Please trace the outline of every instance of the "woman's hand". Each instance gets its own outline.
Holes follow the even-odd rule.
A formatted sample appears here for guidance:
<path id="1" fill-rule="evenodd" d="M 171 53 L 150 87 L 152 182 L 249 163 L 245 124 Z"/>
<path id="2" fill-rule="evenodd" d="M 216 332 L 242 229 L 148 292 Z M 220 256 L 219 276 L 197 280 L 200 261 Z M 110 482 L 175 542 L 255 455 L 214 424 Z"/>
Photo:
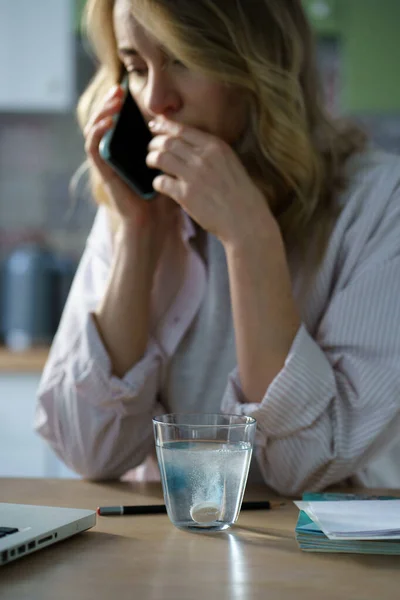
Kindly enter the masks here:
<path id="1" fill-rule="evenodd" d="M 153 185 L 156 190 L 172 198 L 204 229 L 214 234 L 225 244 L 248 239 L 249 235 L 253 237 L 257 230 L 265 232 L 266 227 L 276 229 L 276 223 L 269 209 L 266 199 L 250 178 L 239 158 L 228 144 L 216 137 L 193 128 L 160 118 L 149 125 L 152 132 L 156 135 L 150 143 L 147 165 L 161 170 L 165 173 L 155 178 Z"/>
<path id="2" fill-rule="evenodd" d="M 97 171 L 108 195 L 111 207 L 121 216 L 121 226 L 125 237 L 138 233 L 151 235 L 153 242 L 152 248 L 154 252 L 154 262 L 157 263 L 167 232 L 176 225 L 179 213 L 179 206 L 170 198 L 160 193 L 152 200 L 145 200 L 135 193 L 102 158 L 99 152 L 99 145 L 104 134 L 113 126 L 113 117 L 121 110 L 124 97 L 124 92 L 121 86 L 114 86 L 105 98 L 103 105 L 99 111 L 94 115 L 85 128 L 84 132 L 86 153 L 92 165 Z M 131 140 L 133 146 L 135 141 Z"/>

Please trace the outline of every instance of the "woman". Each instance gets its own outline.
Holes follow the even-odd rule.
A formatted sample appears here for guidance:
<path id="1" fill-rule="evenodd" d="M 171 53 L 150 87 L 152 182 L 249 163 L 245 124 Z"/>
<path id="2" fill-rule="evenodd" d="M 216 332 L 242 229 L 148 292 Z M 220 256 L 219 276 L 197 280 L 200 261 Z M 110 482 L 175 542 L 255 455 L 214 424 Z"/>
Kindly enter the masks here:
<path id="1" fill-rule="evenodd" d="M 296 494 L 305 489 L 319 489 L 348 478 L 364 485 L 400 486 L 400 368 L 400 159 L 371 149 L 358 129 L 333 121 L 325 112 L 319 99 L 312 40 L 300 0 L 195 0 L 88 0 L 88 28 L 100 62 L 99 71 L 80 101 L 79 112 L 91 169 L 93 193 L 101 204 L 41 381 L 35 427 L 69 466 L 88 478 L 117 478 L 150 458 L 154 450 L 151 416 L 166 412 L 221 412 L 251 415 L 259 421 L 252 476 L 259 470 L 265 482 L 282 493 Z M 98 145 L 121 106 L 122 90 L 117 84 L 127 72 L 130 90 L 153 134 L 146 163 L 163 171 L 154 181 L 157 198 L 149 203 L 134 195 L 99 156 Z"/>

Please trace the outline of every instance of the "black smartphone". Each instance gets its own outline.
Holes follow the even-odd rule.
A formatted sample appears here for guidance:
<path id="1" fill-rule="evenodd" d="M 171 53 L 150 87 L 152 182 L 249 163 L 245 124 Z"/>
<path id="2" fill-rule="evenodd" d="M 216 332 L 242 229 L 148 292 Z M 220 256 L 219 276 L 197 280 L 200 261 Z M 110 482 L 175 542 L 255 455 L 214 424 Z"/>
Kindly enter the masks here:
<path id="1" fill-rule="evenodd" d="M 154 178 L 161 172 L 157 169 L 149 168 L 146 163 L 146 157 L 148 153 L 148 145 L 152 139 L 152 135 L 140 111 L 130 93 L 126 77 L 122 83 L 125 93 L 122 110 L 115 116 L 113 127 L 104 134 L 99 146 L 99 152 L 104 161 L 111 166 L 133 191 L 146 200 L 154 198 L 157 194 L 152 185 Z"/>

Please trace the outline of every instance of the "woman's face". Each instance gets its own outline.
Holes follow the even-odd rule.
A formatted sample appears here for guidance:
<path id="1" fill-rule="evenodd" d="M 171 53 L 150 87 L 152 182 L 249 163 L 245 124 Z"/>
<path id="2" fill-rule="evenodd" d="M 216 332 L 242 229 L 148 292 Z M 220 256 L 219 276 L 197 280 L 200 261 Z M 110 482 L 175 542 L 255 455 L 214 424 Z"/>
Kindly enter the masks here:
<path id="1" fill-rule="evenodd" d="M 219 137 L 230 144 L 236 142 L 244 130 L 246 122 L 246 110 L 243 96 L 236 90 L 221 83 L 214 81 L 202 74 L 188 69 L 163 49 L 154 37 L 135 20 L 131 13 L 130 0 L 116 0 L 114 7 L 114 26 L 119 56 L 129 75 L 129 85 L 131 93 L 147 122 L 158 116 L 163 116 L 173 121 L 191 126 Z"/>

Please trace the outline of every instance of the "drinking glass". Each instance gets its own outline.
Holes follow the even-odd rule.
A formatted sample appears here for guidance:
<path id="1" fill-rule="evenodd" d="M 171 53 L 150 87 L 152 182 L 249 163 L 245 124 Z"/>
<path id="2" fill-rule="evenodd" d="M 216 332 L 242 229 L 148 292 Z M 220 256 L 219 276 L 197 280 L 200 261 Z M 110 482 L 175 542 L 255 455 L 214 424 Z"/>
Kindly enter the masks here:
<path id="1" fill-rule="evenodd" d="M 178 528 L 195 531 L 222 531 L 234 524 L 239 514 L 248 475 L 256 428 L 256 420 L 252 417 L 233 415 L 211 414 L 167 414 L 153 418 L 153 424 L 158 462 L 160 470 L 165 503 L 170 520 Z"/>

